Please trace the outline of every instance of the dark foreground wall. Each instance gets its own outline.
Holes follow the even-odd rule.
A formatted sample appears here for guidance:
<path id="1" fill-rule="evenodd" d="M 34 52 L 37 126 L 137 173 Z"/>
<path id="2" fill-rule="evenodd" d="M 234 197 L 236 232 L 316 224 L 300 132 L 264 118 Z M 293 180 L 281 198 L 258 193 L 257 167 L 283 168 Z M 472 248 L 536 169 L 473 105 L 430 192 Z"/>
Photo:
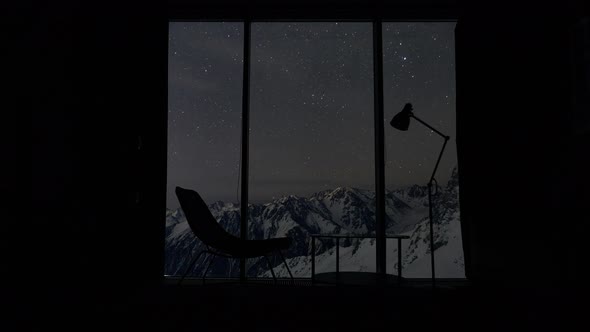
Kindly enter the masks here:
<path id="1" fill-rule="evenodd" d="M 546 10 L 507 15 L 505 11 L 489 11 L 482 15 L 467 15 L 459 21 L 456 31 L 457 53 L 457 118 L 462 214 L 470 264 L 469 277 L 474 280 L 500 280 L 510 282 L 514 279 L 539 284 L 555 281 L 580 280 L 588 273 L 582 261 L 588 220 L 583 208 L 588 198 L 586 191 L 588 162 L 587 153 L 590 131 L 588 69 L 588 19 L 576 19 L 558 7 L 551 13 Z"/>
<path id="2" fill-rule="evenodd" d="M 37 9 L 39 16 L 32 29 L 34 43 L 28 45 L 39 57 L 41 72 L 34 77 L 39 94 L 33 98 L 33 150 L 32 181 L 33 217 L 37 237 L 31 241 L 41 249 L 35 253 L 35 271 L 51 281 L 50 294 L 56 298 L 85 296 L 80 292 L 66 290 L 77 289 L 101 293 L 159 283 L 163 269 L 163 248 L 166 163 L 167 23 L 165 6 L 139 5 L 116 6 L 103 4 L 86 5 L 61 3 Z"/>

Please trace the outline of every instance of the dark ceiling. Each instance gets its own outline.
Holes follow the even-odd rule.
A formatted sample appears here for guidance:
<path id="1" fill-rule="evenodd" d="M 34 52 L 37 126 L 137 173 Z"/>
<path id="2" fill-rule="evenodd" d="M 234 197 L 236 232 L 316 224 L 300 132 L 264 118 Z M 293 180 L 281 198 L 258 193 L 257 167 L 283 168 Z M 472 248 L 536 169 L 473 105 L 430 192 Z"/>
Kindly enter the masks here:
<path id="1" fill-rule="evenodd" d="M 181 16 L 204 17 L 236 15 L 241 16 L 250 15 L 254 17 L 292 18 L 296 17 L 317 18 L 344 17 L 369 18 L 373 15 L 384 13 L 394 19 L 436 19 L 457 17 L 466 11 L 487 15 L 508 16 L 524 14 L 528 15 L 537 14 L 553 15 L 567 13 L 582 14 L 587 4 L 580 0 L 546 1 L 541 2 L 528 0 L 515 2 L 506 0 L 492 1 L 433 0 L 406 0 L 384 1 L 366 0 L 368 1 L 354 0 L 339 1 L 329 0 L 316 1 L 312 0 L 296 0 L 279 1 L 257 0 L 250 1 L 224 0 L 217 1 L 169 0 L 167 4 L 169 10 L 172 14 Z"/>

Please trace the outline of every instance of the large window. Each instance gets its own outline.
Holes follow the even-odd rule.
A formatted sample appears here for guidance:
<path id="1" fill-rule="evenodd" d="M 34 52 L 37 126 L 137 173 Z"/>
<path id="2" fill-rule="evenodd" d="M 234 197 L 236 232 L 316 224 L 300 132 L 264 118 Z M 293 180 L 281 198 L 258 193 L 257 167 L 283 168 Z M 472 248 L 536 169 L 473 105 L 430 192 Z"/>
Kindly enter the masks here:
<path id="1" fill-rule="evenodd" d="M 444 139 L 416 121 L 412 122 L 408 131 L 398 131 L 390 126 L 388 121 L 408 103 L 412 103 L 416 115 L 438 130 L 451 137 L 442 157 L 436 176 L 439 187 L 438 194 L 433 197 L 433 210 L 436 276 L 442 278 L 464 278 L 464 264 L 461 238 L 456 144 L 454 43 L 454 22 L 440 22 L 418 23 L 397 22 L 383 24 L 384 88 L 385 139 L 386 164 L 385 168 L 386 188 L 386 226 L 389 233 L 410 235 L 410 240 L 404 241 L 402 261 L 406 277 L 423 278 L 430 277 L 430 241 L 427 185 L 434 168 Z M 387 271 L 395 274 L 397 269 L 397 248 L 392 242 L 387 252 L 388 258 Z"/>
<path id="2" fill-rule="evenodd" d="M 176 186 L 196 190 L 210 206 L 210 210 L 228 232 L 239 236 L 239 195 L 238 191 L 242 103 L 243 39 L 243 23 L 199 22 L 174 22 L 169 24 L 168 104 L 168 149 L 165 272 L 168 276 L 182 274 L 190 261 L 192 252 L 198 253 L 204 245 L 195 239 L 187 224 L 174 192 Z M 238 262 L 219 259 L 209 272 L 208 276 L 238 276 Z M 201 275 L 205 257 L 201 257 L 190 275 Z"/>
<path id="3" fill-rule="evenodd" d="M 252 23 L 251 87 L 250 182 L 250 202 L 259 206 L 250 217 L 250 238 L 257 239 L 288 236 L 295 241 L 286 256 L 295 276 L 310 277 L 310 233 L 369 233 L 375 230 L 374 171 L 374 132 L 372 23 Z M 334 241 L 328 239 L 318 243 L 317 272 L 333 270 L 335 266 Z M 375 259 L 367 256 L 354 266 L 347 266 L 348 251 L 341 249 L 342 270 L 374 269 Z M 250 276 L 269 275 L 266 262 L 253 262 L 248 272 Z M 276 267 L 281 276 L 288 276 L 282 264 Z M 346 241 L 346 248 L 354 250 L 354 241 Z"/>
<path id="4" fill-rule="evenodd" d="M 248 239 L 261 239 L 290 236 L 294 245 L 285 255 L 295 277 L 310 277 L 310 233 L 348 233 L 375 234 L 376 227 L 374 85 L 373 23 L 369 22 L 251 22 L 249 97 L 249 155 L 247 161 L 241 160 L 241 141 L 244 23 L 200 22 L 174 22 L 170 25 L 169 65 L 168 182 L 166 230 L 166 275 L 178 275 L 184 272 L 192 252 L 197 253 L 203 245 L 192 236 L 174 193 L 175 185 L 197 190 L 207 202 L 212 213 L 226 230 L 238 237 L 240 228 L 240 181 L 248 181 Z M 452 138 L 446 150 L 436 177 L 440 188 L 434 199 L 435 240 L 437 277 L 464 277 L 459 217 L 456 145 L 455 140 L 455 112 L 453 22 L 418 23 L 383 23 L 383 87 L 385 139 L 382 143 L 385 151 L 385 221 L 387 234 L 405 234 L 411 237 L 404 243 L 402 260 L 406 277 L 430 277 L 427 183 L 435 163 L 442 141 L 415 121 L 408 132 L 400 132 L 389 126 L 389 120 L 408 102 L 413 103 L 416 114 Z M 340 271 L 376 271 L 376 240 L 340 240 Z M 326 239 L 317 243 L 316 273 L 333 271 L 335 267 L 335 240 Z M 238 277 L 239 260 L 217 259 L 208 274 L 212 277 Z M 248 259 L 245 272 L 248 277 L 271 277 L 265 260 Z M 387 241 L 387 273 L 397 274 L 397 246 Z M 274 265 L 279 277 L 289 276 L 277 259 Z M 240 164 L 249 163 L 248 178 L 240 178 Z M 202 257 L 190 274 L 199 276 L 204 267 Z"/>

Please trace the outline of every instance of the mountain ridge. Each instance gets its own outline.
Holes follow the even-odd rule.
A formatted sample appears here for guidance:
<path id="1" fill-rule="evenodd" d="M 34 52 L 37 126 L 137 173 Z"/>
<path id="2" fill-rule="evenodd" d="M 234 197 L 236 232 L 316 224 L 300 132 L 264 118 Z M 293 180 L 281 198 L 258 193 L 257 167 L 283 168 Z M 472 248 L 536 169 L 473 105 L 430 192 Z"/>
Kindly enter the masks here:
<path id="1" fill-rule="evenodd" d="M 369 190 L 343 186 L 328 190 L 323 190 L 305 197 L 290 195 L 276 199 L 267 203 L 248 205 L 250 220 L 248 227 L 249 239 L 262 239 L 287 236 L 293 238 L 293 246 L 284 254 L 290 263 L 303 266 L 292 266 L 294 270 L 303 271 L 308 267 L 311 254 L 310 233 L 375 233 L 375 193 Z M 404 264 L 418 264 L 420 259 L 428 254 L 428 214 L 427 187 L 415 185 L 408 188 L 386 191 L 386 224 L 388 233 L 402 233 L 410 235 L 411 239 L 404 244 Z M 183 220 L 181 208 L 174 210 L 167 209 L 166 232 L 166 274 L 171 275 L 184 273 L 184 268 L 188 263 L 192 247 L 197 252 L 203 245 L 196 240 Z M 456 228 L 459 223 L 457 171 L 454 171 L 446 186 L 440 188 L 439 193 L 435 196 L 433 209 L 437 223 L 435 248 L 447 247 L 450 243 L 459 241 Z M 237 204 L 218 201 L 208 205 L 212 214 L 227 232 L 237 236 L 239 232 L 240 208 Z M 369 257 L 370 253 L 366 251 L 374 245 L 374 241 L 354 240 L 344 240 L 340 242 L 342 253 L 351 247 L 349 262 L 355 261 L 354 255 L 364 255 Z M 210 275 L 228 276 L 226 272 L 230 270 L 237 271 L 237 262 L 229 262 L 224 259 L 219 259 L 213 264 Z M 322 241 L 316 245 L 316 254 L 319 260 L 332 260 L 334 244 Z M 248 276 L 269 274 L 266 262 L 255 259 L 249 260 Z M 462 262 L 462 249 L 453 251 L 453 255 L 461 257 L 452 257 L 452 261 Z M 464 274 L 459 265 L 452 274 L 457 275 Z M 195 273 L 199 273 L 202 269 L 197 266 Z M 197 265 L 203 265 L 201 259 Z M 451 240 L 447 234 L 452 234 Z"/>

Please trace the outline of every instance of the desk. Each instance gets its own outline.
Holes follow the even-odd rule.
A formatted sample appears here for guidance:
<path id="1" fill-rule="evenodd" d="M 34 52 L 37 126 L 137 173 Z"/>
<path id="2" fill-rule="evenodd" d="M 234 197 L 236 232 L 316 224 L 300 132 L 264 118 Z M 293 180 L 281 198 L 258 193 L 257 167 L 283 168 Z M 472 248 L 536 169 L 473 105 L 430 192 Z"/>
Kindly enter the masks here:
<path id="1" fill-rule="evenodd" d="M 376 235 L 350 234 L 311 234 L 312 256 L 311 273 L 312 283 L 316 282 L 315 281 L 315 242 L 316 238 L 332 238 L 336 239 L 336 276 L 338 277 L 340 272 L 339 265 L 339 247 L 340 239 L 345 238 L 358 238 L 363 239 L 372 238 L 376 238 Z M 409 239 L 410 237 L 406 235 L 386 235 L 385 238 L 388 239 L 397 239 L 398 247 L 398 283 L 401 283 L 402 273 L 401 243 L 402 239 Z"/>

